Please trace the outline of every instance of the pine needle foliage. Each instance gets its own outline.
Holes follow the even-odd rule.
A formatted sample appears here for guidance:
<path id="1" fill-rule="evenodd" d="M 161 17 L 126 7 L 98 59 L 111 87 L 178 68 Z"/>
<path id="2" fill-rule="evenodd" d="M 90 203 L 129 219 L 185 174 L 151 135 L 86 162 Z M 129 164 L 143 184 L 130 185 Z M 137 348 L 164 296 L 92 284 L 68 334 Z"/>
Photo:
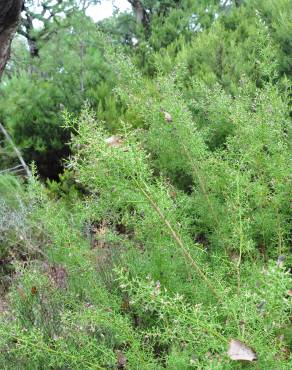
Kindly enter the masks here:
<path id="1" fill-rule="evenodd" d="M 227 84 L 207 81 L 198 74 L 196 78 L 188 78 L 189 65 L 179 56 L 170 71 L 163 70 L 164 63 L 157 64 L 158 75 L 150 80 L 137 70 L 131 59 L 109 45 L 105 46 L 105 37 L 99 40 L 104 46 L 106 59 L 116 76 L 117 84 L 114 97 L 126 107 L 128 120 L 123 117 L 117 124 L 117 133 L 110 137 L 105 124 L 86 106 L 78 118 L 64 112 L 65 127 L 73 132 L 71 140 L 72 156 L 66 164 L 82 194 L 59 195 L 54 183 L 46 189 L 34 175 L 16 203 L 5 200 L 0 210 L 3 223 L 9 221 L 6 237 L 1 240 L 7 248 L 11 234 L 17 242 L 19 218 L 11 218 L 21 206 L 22 247 L 26 254 L 13 262 L 14 274 L 6 298 L 11 308 L 0 316 L 0 368 L 59 369 L 240 369 L 248 368 L 271 369 L 289 369 L 292 365 L 287 333 L 291 328 L 291 279 L 288 254 L 291 243 L 291 158 L 289 97 L 281 82 L 277 83 L 273 49 L 269 52 L 265 44 L 269 37 L 267 29 L 260 23 L 251 46 L 260 59 L 245 75 L 235 73 Z M 233 361 L 226 352 L 230 339 L 238 339 L 257 352 L 257 363 Z M 203 33 L 195 40 L 202 43 Z"/>

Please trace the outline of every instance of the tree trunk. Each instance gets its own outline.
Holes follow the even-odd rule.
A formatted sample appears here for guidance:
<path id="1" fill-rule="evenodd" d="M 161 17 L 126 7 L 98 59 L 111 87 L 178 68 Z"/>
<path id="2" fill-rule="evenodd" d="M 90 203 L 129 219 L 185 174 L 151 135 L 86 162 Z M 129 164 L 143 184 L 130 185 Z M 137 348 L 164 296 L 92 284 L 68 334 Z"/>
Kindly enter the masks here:
<path id="1" fill-rule="evenodd" d="M 235 5 L 238 9 L 242 4 L 242 0 L 235 0 Z"/>
<path id="2" fill-rule="evenodd" d="M 20 17 L 20 15 L 23 5 L 23 0 L 0 0 L 0 79 L 6 64 L 10 56 L 10 52 L 11 44 L 13 37 L 17 29 Z"/>
<path id="3" fill-rule="evenodd" d="M 149 26 L 149 16 L 147 13 L 140 0 L 128 0 L 128 1 L 132 6 L 134 12 L 136 16 L 137 23 L 142 24 L 145 30 L 147 30 Z"/>
<path id="4" fill-rule="evenodd" d="M 39 50 L 36 37 L 34 36 L 33 35 L 34 28 L 33 23 L 34 18 L 28 10 L 28 8 L 24 6 L 23 9 L 25 13 L 25 17 L 22 17 L 20 25 L 23 26 L 18 29 L 18 33 L 25 37 L 27 40 L 31 57 L 33 58 L 39 56 Z"/>

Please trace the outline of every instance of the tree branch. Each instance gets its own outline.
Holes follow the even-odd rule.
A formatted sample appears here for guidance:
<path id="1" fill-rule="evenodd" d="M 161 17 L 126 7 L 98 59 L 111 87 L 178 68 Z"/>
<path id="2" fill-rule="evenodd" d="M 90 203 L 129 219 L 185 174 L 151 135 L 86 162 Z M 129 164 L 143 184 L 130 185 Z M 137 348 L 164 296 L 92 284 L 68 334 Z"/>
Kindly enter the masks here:
<path id="1" fill-rule="evenodd" d="M 19 150 L 14 143 L 7 131 L 1 123 L 0 124 L 0 129 L 9 143 L 12 147 L 16 154 L 22 166 L 26 173 L 28 178 L 31 178 L 32 176 L 31 172 L 29 169 L 29 168 L 25 162 Z"/>

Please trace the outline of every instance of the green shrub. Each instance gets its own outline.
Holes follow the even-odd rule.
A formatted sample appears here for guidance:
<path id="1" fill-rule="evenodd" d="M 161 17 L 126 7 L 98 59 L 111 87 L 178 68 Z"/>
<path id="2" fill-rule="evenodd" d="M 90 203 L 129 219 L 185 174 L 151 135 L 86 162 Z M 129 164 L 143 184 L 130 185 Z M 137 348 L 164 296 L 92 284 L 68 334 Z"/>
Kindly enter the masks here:
<path id="1" fill-rule="evenodd" d="M 65 113 L 65 129 L 74 133 L 71 143 L 72 156 L 59 184 L 50 180 L 45 188 L 35 176 L 23 187 L 16 185 L 18 201 L 9 199 L 7 188 L 11 181 L 5 178 L 0 190 L 7 199 L 1 203 L 1 240 L 5 253 L 14 253 L 8 298 L 11 307 L 0 318 L 0 368 L 105 369 L 117 368 L 142 369 L 287 369 L 291 368 L 290 339 L 291 281 L 289 247 L 291 243 L 291 145 L 289 141 L 291 126 L 288 94 L 283 83 L 276 83 L 277 65 L 273 47 L 270 53 L 265 43 L 270 37 L 258 17 L 258 29 L 254 36 L 246 39 L 239 61 L 251 51 L 250 64 L 229 76 L 228 69 L 221 73 L 219 84 L 210 56 L 204 63 L 210 74 L 204 79 L 204 72 L 188 78 L 188 66 L 181 54 L 168 76 L 162 70 L 157 77 L 150 80 L 139 72 L 129 58 L 107 46 L 104 57 L 116 75 L 117 84 L 114 98 L 128 111 L 116 123 L 116 135 L 111 137 L 103 122 L 86 106 L 78 118 Z M 231 339 L 237 339 L 254 349 L 258 357 L 257 363 L 233 361 L 226 352 Z M 202 44 L 198 54 L 204 53 L 203 43 L 210 37 L 216 45 L 221 27 L 217 25 L 207 35 L 202 33 L 196 41 Z M 226 33 L 230 33 L 228 41 L 232 45 L 232 19 L 226 19 Z M 252 58 L 258 53 L 260 62 L 253 64 Z M 231 77 L 225 84 L 223 76 Z"/>

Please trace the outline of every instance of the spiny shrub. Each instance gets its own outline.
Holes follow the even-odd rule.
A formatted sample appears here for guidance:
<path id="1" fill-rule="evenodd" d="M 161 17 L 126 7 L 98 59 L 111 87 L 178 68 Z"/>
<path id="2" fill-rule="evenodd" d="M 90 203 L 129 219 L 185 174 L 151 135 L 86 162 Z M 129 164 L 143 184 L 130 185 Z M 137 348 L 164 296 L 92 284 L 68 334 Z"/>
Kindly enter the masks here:
<path id="1" fill-rule="evenodd" d="M 151 369 L 157 368 L 156 361 L 151 353 L 144 345 L 139 334 L 134 331 L 129 318 L 125 316 L 120 308 L 122 303 L 121 297 L 114 295 L 107 290 L 99 274 L 100 256 L 96 250 L 92 249 L 84 231 L 84 223 L 91 214 L 84 206 L 81 214 L 79 203 L 72 207 L 70 213 L 65 207 L 66 203 L 60 200 L 57 204 L 50 201 L 43 187 L 36 182 L 29 185 L 28 193 L 32 195 L 35 205 L 33 214 L 30 219 L 31 225 L 37 218 L 39 227 L 43 229 L 44 238 L 41 258 L 18 262 L 14 264 L 15 273 L 12 287 L 7 297 L 11 308 L 1 319 L 0 325 L 1 337 L 1 353 L 0 360 L 1 368 L 11 368 L 9 364 L 16 368 L 76 368 L 93 369 L 114 368 L 120 351 L 123 356 L 127 356 L 127 363 L 133 368 L 140 366 Z"/>
<path id="2" fill-rule="evenodd" d="M 37 221 L 45 236 L 43 261 L 31 261 L 14 265 L 17 272 L 9 297 L 12 310 L 2 317 L 0 323 L 1 368 L 11 364 L 17 369 L 27 365 L 31 368 L 112 368 L 127 363 L 128 369 L 191 368 L 240 369 L 244 365 L 230 360 L 226 352 L 229 340 L 235 337 L 252 346 L 258 355 L 258 367 L 268 369 L 289 367 L 286 343 L 279 334 L 289 323 L 289 302 L 286 296 L 290 279 L 283 266 L 272 261 L 263 269 L 262 263 L 246 259 L 241 260 L 239 269 L 224 251 L 205 250 L 201 244 L 194 242 L 189 201 L 193 195 L 184 194 L 162 176 L 156 176 L 151 166 L 151 158 L 139 142 L 140 134 L 124 126 L 122 137 L 112 145 L 100 124 L 85 110 L 78 122 L 73 142 L 76 152 L 70 163 L 77 179 L 87 190 L 87 197 L 70 205 L 61 199 L 52 201 L 35 179 L 27 188 L 35 206 L 31 219 Z M 100 268 L 105 263 L 106 272 Z"/>
<path id="3" fill-rule="evenodd" d="M 76 368 L 183 369 L 240 369 L 254 365 L 233 361 L 226 352 L 231 339 L 237 339 L 254 349 L 258 357 L 257 366 L 261 369 L 289 369 L 291 364 L 285 331 L 289 329 L 289 311 L 291 307 L 289 286 L 291 279 L 284 260 L 291 239 L 291 209 L 288 202 L 291 192 L 291 149 L 287 137 L 290 121 L 285 97 L 277 86 L 267 83 L 264 88 L 257 87 L 247 79 L 243 79 L 237 95 L 232 97 L 216 85 L 213 90 L 202 84 L 197 110 L 192 111 L 186 97 L 178 65 L 169 77 L 162 75 L 150 82 L 138 72 L 128 59 L 108 48 L 106 56 L 115 69 L 119 82 L 116 93 L 136 119 L 134 124 L 121 122 L 119 133 L 111 137 L 87 107 L 78 119 L 65 115 L 66 126 L 75 133 L 71 140 L 73 155 L 68 164 L 76 181 L 83 189 L 83 198 L 51 199 L 53 193 L 45 189 L 33 178 L 27 188 L 26 207 L 33 206 L 28 219 L 27 230 L 32 232 L 37 225 L 42 232 L 42 259 L 15 263 L 15 276 L 9 295 L 11 310 L 0 320 L 0 364 L 3 369 L 10 363 L 16 368 Z M 207 140 L 208 125 L 212 125 L 212 141 Z M 216 127 L 216 108 L 222 106 L 220 113 Z M 221 123 L 227 126 L 222 131 Z"/>
<path id="4" fill-rule="evenodd" d="M 151 157 L 153 172 L 166 176 L 174 186 L 192 194 L 190 198 L 191 210 L 194 228 L 208 239 L 214 247 L 218 246 L 230 251 L 237 250 L 241 257 L 243 251 L 253 254 L 259 249 L 268 255 L 275 256 L 287 251 L 291 233 L 291 209 L 286 201 L 291 195 L 291 150 L 288 133 L 291 129 L 287 97 L 279 88 L 271 83 L 266 83 L 264 88 L 256 88 L 253 82 L 243 77 L 236 97 L 228 96 L 218 85 L 211 89 L 206 87 L 200 82 L 196 83 L 196 90 L 200 89 L 201 95 L 193 103 L 199 110 L 194 110 L 192 114 L 180 88 L 180 75 L 184 65 L 178 65 L 170 76 L 159 78 L 154 82 L 145 81 L 128 61 L 121 58 L 113 59 L 109 53 L 110 60 L 115 63 L 120 82 L 117 92 L 126 103 L 140 115 L 148 129 L 141 132 L 140 141 Z M 265 58 L 261 64 L 262 70 L 267 71 Z M 272 66 L 269 70 L 271 81 L 275 70 Z M 171 122 L 167 121 L 164 116 L 165 112 L 171 116 Z M 129 72 L 133 76 L 130 83 Z"/>
<path id="5" fill-rule="evenodd" d="M 9 281 L 14 270 L 13 265 L 13 260 L 20 260 L 25 261 L 40 257 L 42 252 L 40 247 L 44 241 L 41 227 L 34 222 L 32 216 L 34 212 L 35 204 L 25 192 L 21 182 L 14 177 L 9 175 L 2 175 L 0 178 L 0 258 L 1 262 L 0 267 L 0 282 L 1 290 L 5 291 L 9 283 Z"/>
<path id="6" fill-rule="evenodd" d="M 253 344 L 262 353 L 268 353 L 261 360 L 261 367 L 273 369 L 276 353 L 281 347 L 275 333 L 288 323 L 288 301 L 285 297 L 289 282 L 289 274 L 272 262 L 266 270 L 262 270 L 261 264 L 252 259 L 242 259 L 243 254 L 254 254 L 254 245 L 249 240 L 248 228 L 244 218 L 243 197 L 235 179 L 235 185 L 232 180 L 228 185 L 236 188 L 239 204 L 243 210 L 231 208 L 234 225 L 240 228 L 231 232 L 239 254 L 228 256 L 229 244 L 225 245 L 221 250 L 204 252 L 202 246 L 192 241 L 192 229 L 189 224 L 190 212 L 184 202 L 188 203 L 189 197 L 180 193 L 173 198 L 171 192 L 174 187 L 161 177 L 154 177 L 150 159 L 138 141 L 139 136 L 125 127 L 123 140 L 119 139 L 114 145 L 110 145 L 107 137 L 101 126 L 85 112 L 80 121 L 78 133 L 73 141 L 80 147 L 72 163 L 78 178 L 93 194 L 89 201 L 98 219 L 105 216 L 109 225 L 114 226 L 121 223 L 124 227 L 124 246 L 128 245 L 118 263 L 125 268 L 118 273 L 118 280 L 124 296 L 124 308 L 133 318 L 136 325 L 145 333 L 148 343 L 159 356 L 169 362 L 174 361 L 172 351 L 177 355 L 179 366 L 184 366 L 186 358 L 191 359 L 191 353 L 198 353 L 197 367 L 215 361 L 214 368 L 235 368 L 228 358 L 217 357 L 230 337 L 240 336 L 241 339 Z M 196 315 L 188 305 L 203 304 L 204 309 L 196 324 L 192 320 Z M 200 340 L 195 338 L 187 339 L 192 333 L 189 324 L 195 328 L 197 335 L 203 330 Z M 245 178 L 235 165 L 234 172 L 243 184 Z M 166 287 L 171 297 L 161 295 L 161 286 Z M 175 294 L 184 295 L 182 308 L 179 304 Z M 206 345 L 208 341 L 212 359 L 206 357 Z M 147 275 L 151 275 L 149 282 L 141 282 Z M 218 156 L 217 161 L 222 161 L 226 167 L 228 163 Z M 189 350 L 183 346 L 185 342 L 190 344 Z M 175 340 L 168 334 L 174 333 Z M 215 296 L 215 300 L 210 299 L 211 294 Z M 266 316 L 266 308 L 271 313 Z M 254 271 L 250 277 L 250 268 Z M 221 303 L 216 305 L 216 298 Z M 273 349 L 268 349 L 273 342 Z M 204 343 L 204 335 L 208 336 Z M 264 306 L 264 313 L 260 310 Z M 263 335 L 266 330 L 269 334 Z"/>
<path id="7" fill-rule="evenodd" d="M 208 278 L 203 274 L 190 254 L 195 253 L 198 258 L 204 258 L 202 249 L 193 242 L 187 232 L 189 225 L 189 220 L 181 215 L 182 211 L 178 204 L 178 211 L 174 212 L 176 202 L 171 196 L 172 187 L 167 184 L 163 179 L 159 180 L 153 176 L 148 156 L 137 140 L 135 132 L 125 132 L 124 140 L 121 148 L 109 145 L 106 141 L 106 135 L 103 129 L 97 125 L 92 117 L 86 111 L 81 119 L 78 129 L 78 135 L 74 138 L 75 146 L 81 147 L 71 164 L 75 170 L 78 180 L 94 194 L 97 199 L 99 215 L 113 225 L 122 224 L 131 241 L 140 244 L 143 250 L 146 246 L 147 250 L 142 263 L 151 263 L 152 267 L 157 269 L 157 278 L 162 279 L 170 286 L 176 286 L 176 277 L 179 272 L 188 277 L 188 260 L 194 266 L 197 273 L 209 284 Z M 187 245 L 193 245 L 192 252 Z M 162 252 L 157 254 L 157 247 Z M 95 203 L 91 198 L 90 203 Z M 180 230 L 176 233 L 174 229 Z"/>

